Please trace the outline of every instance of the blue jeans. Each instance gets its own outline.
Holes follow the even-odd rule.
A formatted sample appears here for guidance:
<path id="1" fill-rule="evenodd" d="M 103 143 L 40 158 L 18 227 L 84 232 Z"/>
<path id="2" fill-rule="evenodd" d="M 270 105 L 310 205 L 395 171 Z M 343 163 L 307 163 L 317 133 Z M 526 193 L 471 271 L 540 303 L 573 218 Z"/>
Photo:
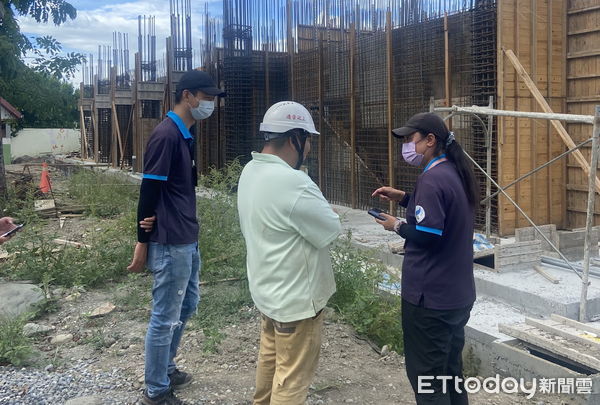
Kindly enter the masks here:
<path id="1" fill-rule="evenodd" d="M 180 245 L 166 245 L 150 242 L 148 250 L 147 266 L 153 274 L 154 282 L 152 291 L 153 301 L 152 311 L 145 341 L 145 380 L 148 396 L 153 397 L 158 396 L 169 389 L 170 383 L 168 375 L 174 371 L 176 366 L 174 361 L 186 322 L 196 310 L 199 300 L 199 280 L 200 258 L 197 243 Z"/>

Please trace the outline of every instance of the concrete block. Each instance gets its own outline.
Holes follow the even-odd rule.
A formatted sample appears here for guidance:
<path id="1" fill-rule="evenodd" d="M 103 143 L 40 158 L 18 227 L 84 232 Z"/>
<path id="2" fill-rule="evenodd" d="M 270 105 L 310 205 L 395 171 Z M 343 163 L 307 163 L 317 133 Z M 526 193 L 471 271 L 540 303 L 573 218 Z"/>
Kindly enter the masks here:
<path id="1" fill-rule="evenodd" d="M 541 240 L 530 240 L 532 241 L 519 242 L 506 245 L 496 245 L 494 249 L 494 264 L 495 270 L 503 272 L 508 271 L 518 271 L 524 269 L 530 269 L 535 265 L 541 263 L 542 248 L 541 247 Z"/>
<path id="2" fill-rule="evenodd" d="M 570 260 L 576 261 L 577 260 L 582 260 L 584 255 L 585 236 L 586 232 L 584 228 L 571 231 L 558 231 L 559 243 L 559 250 Z M 592 234 L 592 256 L 598 256 L 598 252 L 599 232 L 597 226 L 596 229 Z"/>
<path id="3" fill-rule="evenodd" d="M 545 251 L 555 251 L 551 247 L 536 230 L 532 227 L 528 227 L 524 228 L 518 228 L 515 232 L 516 242 L 523 242 L 527 241 L 540 240 L 542 243 L 541 248 Z M 557 247 L 559 243 L 558 233 L 555 224 L 549 224 L 545 225 L 537 226 L 547 238 Z"/>
<path id="4" fill-rule="evenodd" d="M 477 293 L 489 296 L 506 303 L 515 308 L 526 313 L 536 315 L 541 317 L 549 316 L 552 312 L 563 316 L 571 316 L 574 308 L 569 308 L 568 304 L 561 302 L 551 300 L 530 292 L 520 290 L 517 288 L 505 285 L 481 278 L 475 278 Z"/>
<path id="5" fill-rule="evenodd" d="M 600 374 L 586 375 L 580 374 L 568 368 L 531 354 L 521 346 L 518 340 L 504 341 L 496 341 L 489 343 L 483 343 L 473 338 L 474 331 L 467 327 L 465 330 L 466 336 L 465 351 L 470 350 L 480 361 L 479 375 L 484 378 L 493 377 L 497 374 L 503 377 L 510 377 L 531 382 L 535 378 L 539 387 L 541 378 L 555 379 L 562 378 L 592 378 L 592 394 L 563 394 L 560 398 L 573 405 L 590 405 L 600 403 Z M 539 389 L 532 399 L 532 403 L 539 403 L 535 400 L 540 398 Z"/>
<path id="6" fill-rule="evenodd" d="M 600 377 L 596 374 L 590 376 L 581 374 L 560 365 L 533 355 L 521 347 L 517 340 L 506 342 L 494 342 L 489 346 L 485 348 L 470 344 L 468 337 L 466 346 L 472 348 L 473 352 L 480 356 L 481 364 L 487 364 L 481 370 L 481 376 L 486 377 L 492 377 L 498 374 L 504 377 L 509 377 L 531 381 L 536 378 L 539 387 L 541 378 L 557 379 L 562 378 L 592 378 L 592 393 L 587 395 L 579 394 L 562 395 L 561 398 L 570 404 L 577 405 L 597 404 L 600 397 L 598 386 Z M 532 403 L 537 403 L 540 398 L 539 389 L 532 399 Z"/>

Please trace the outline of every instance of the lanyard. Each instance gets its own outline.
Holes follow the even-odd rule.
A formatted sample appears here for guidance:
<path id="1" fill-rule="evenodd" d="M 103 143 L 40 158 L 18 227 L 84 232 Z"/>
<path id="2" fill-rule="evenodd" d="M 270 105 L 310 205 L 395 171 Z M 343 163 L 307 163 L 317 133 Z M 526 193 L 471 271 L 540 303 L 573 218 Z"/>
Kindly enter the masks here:
<path id="1" fill-rule="evenodd" d="M 428 163 L 423 171 L 424 172 L 425 172 L 430 169 L 433 164 L 438 161 L 444 158 L 446 158 L 446 154 L 443 154 L 433 159 Z"/>

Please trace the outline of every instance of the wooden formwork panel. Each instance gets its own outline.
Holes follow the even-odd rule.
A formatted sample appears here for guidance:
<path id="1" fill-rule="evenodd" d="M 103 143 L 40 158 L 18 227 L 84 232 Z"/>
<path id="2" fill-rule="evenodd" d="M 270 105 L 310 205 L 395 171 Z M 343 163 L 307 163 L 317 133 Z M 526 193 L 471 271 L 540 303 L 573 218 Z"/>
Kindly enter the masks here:
<path id="1" fill-rule="evenodd" d="M 554 112 L 564 112 L 565 88 L 565 42 L 566 20 L 565 14 L 566 0 L 504 0 L 499 2 L 498 35 L 498 101 L 500 109 L 526 111 L 542 111 L 540 107 L 503 52 L 509 49 L 513 51 Z M 566 148 L 548 121 L 499 117 L 498 157 L 499 161 L 499 184 L 505 185 L 563 152 Z M 510 188 L 508 193 L 537 224 L 556 224 L 560 227 L 566 223 L 566 202 L 564 186 L 566 175 L 566 161 L 559 161 Z M 499 231 L 501 235 L 513 234 L 516 228 L 530 226 L 526 220 L 506 198 L 499 197 Z"/>
<path id="2" fill-rule="evenodd" d="M 593 115 L 595 105 L 600 104 L 600 8 L 597 0 L 570 0 L 567 5 L 567 60 L 566 64 L 567 80 L 567 113 Z M 571 228 L 577 228 L 585 225 L 588 194 L 588 178 L 571 157 L 567 165 L 566 189 L 567 203 L 567 225 Z M 575 143 L 579 143 L 591 137 L 593 128 L 589 125 L 577 124 L 568 124 L 567 129 Z M 590 144 L 581 150 L 585 158 L 590 161 Z M 595 213 L 600 215 L 600 200 L 596 199 Z M 600 216 L 596 216 L 595 224 L 600 223 Z"/>

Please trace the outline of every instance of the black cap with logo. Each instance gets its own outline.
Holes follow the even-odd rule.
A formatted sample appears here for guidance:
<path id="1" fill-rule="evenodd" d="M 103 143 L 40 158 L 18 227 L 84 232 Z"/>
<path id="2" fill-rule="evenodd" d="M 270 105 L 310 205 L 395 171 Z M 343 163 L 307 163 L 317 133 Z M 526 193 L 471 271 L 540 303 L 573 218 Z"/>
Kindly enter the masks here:
<path id="1" fill-rule="evenodd" d="M 198 70 L 192 70 L 185 73 L 181 78 L 176 87 L 177 91 L 190 90 L 199 90 L 208 95 L 213 96 L 225 97 L 227 93 L 217 87 L 212 77 L 206 72 Z"/>
<path id="2" fill-rule="evenodd" d="M 394 129 L 391 131 L 395 137 L 402 138 L 406 137 L 418 131 L 422 133 L 426 136 L 427 134 L 431 133 L 442 140 L 447 140 L 450 133 L 443 120 L 441 117 L 433 113 L 419 113 L 412 116 L 403 127 Z"/>

